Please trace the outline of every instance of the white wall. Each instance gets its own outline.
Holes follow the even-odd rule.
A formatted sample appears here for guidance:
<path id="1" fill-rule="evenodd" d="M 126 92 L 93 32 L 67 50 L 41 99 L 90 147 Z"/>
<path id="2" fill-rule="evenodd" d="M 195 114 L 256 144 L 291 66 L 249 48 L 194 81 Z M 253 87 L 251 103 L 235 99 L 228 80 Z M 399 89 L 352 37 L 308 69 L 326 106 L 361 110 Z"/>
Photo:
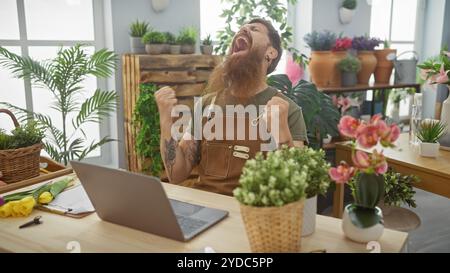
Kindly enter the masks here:
<path id="1" fill-rule="evenodd" d="M 422 48 L 420 56 L 421 60 L 423 60 L 429 57 L 439 54 L 441 48 L 443 44 L 444 21 L 445 8 L 446 4 L 446 0 L 427 0 L 425 3 L 425 14 L 422 39 Z"/>

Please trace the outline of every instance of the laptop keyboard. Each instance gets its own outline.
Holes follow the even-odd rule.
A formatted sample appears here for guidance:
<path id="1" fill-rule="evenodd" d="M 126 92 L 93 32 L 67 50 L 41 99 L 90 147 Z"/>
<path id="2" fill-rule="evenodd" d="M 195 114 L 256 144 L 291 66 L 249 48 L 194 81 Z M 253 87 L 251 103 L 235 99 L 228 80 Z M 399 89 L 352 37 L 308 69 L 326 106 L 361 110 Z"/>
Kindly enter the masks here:
<path id="1" fill-rule="evenodd" d="M 208 222 L 201 220 L 197 219 L 183 216 L 182 215 L 178 215 L 176 216 L 179 224 L 184 234 L 190 234 L 196 231 L 205 225 Z"/>

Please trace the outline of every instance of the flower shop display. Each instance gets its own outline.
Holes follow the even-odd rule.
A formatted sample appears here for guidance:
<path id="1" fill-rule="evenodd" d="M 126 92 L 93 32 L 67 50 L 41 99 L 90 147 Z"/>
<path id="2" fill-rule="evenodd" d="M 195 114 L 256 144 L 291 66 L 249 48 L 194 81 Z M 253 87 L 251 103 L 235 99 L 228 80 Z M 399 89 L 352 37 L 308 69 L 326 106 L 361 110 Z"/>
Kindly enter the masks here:
<path id="1" fill-rule="evenodd" d="M 347 54 L 348 54 L 347 51 L 352 48 L 352 39 L 347 37 L 343 37 L 336 39 L 336 43 L 332 49 L 332 56 L 334 60 L 334 68 L 333 75 L 330 86 L 340 87 L 342 85 L 341 80 L 341 71 L 338 66 L 338 65 L 342 60 L 346 58 Z"/>
<path id="2" fill-rule="evenodd" d="M 281 149 L 267 153 L 266 157 L 260 152 L 252 159 L 246 161 L 239 181 L 240 185 L 232 192 L 240 204 L 241 213 L 252 252 L 300 252 L 304 200 L 306 196 L 305 191 L 307 186 L 308 166 L 300 166 L 292 155 L 297 148 L 288 148 L 285 144 Z"/>
<path id="3" fill-rule="evenodd" d="M 421 70 L 425 77 L 431 84 L 443 84 L 447 85 L 450 91 L 450 53 L 444 49 L 436 59 L 430 59 L 417 66 L 421 69 Z M 450 92 L 446 100 L 442 102 L 440 119 L 442 123 L 446 125 L 447 128 L 450 128 Z M 441 147 L 450 150 L 450 130 L 447 130 L 447 133 L 442 136 L 439 140 Z"/>
<path id="4" fill-rule="evenodd" d="M 374 72 L 377 65 L 377 58 L 375 57 L 374 50 L 381 42 L 378 38 L 371 38 L 367 36 L 360 36 L 358 37 L 354 37 L 352 41 L 352 48 L 358 51 L 357 56 L 361 63 L 361 69 L 358 74 L 358 83 L 367 85 L 369 82 L 371 76 Z"/>
<path id="5" fill-rule="evenodd" d="M 341 23 L 344 24 L 348 24 L 351 22 L 354 15 L 355 11 L 357 7 L 357 0 L 344 0 L 342 3 L 342 5 L 339 10 L 339 18 Z"/>
<path id="6" fill-rule="evenodd" d="M 191 54 L 195 53 L 195 46 L 197 38 L 197 30 L 193 27 L 186 27 L 181 30 L 177 39 L 177 43 L 181 45 L 181 53 L 184 54 Z"/>
<path id="7" fill-rule="evenodd" d="M 349 115 L 354 117 L 357 118 L 357 115 L 352 115 L 350 110 L 353 108 L 358 108 L 355 110 L 359 110 L 361 103 L 358 97 L 354 97 L 342 95 L 337 96 L 333 94 L 332 99 L 333 103 L 340 111 L 342 116 L 343 115 Z"/>
<path id="8" fill-rule="evenodd" d="M 345 87 L 355 86 L 358 83 L 357 74 L 361 69 L 361 63 L 358 58 L 354 57 L 353 56 L 349 54 L 337 64 L 337 66 L 341 73 L 341 85 Z"/>
<path id="9" fill-rule="evenodd" d="M 370 149 L 379 143 L 384 147 L 395 147 L 393 143 L 397 140 L 400 134 L 400 129 L 394 124 L 389 126 L 381 119 L 381 115 L 374 115 L 368 123 L 349 116 L 342 117 L 338 126 L 340 131 L 343 136 L 351 139 L 352 159 L 354 167 L 350 166 L 345 162 L 341 162 L 338 166 L 330 169 L 329 174 L 332 180 L 338 183 L 352 183 L 354 203 L 350 204 L 345 207 L 342 223 L 342 227 L 345 235 L 349 238 L 358 242 L 365 243 L 378 240 L 382 235 L 384 228 L 382 210 L 377 206 L 384 194 L 384 174 L 388 170 L 388 165 L 382 151 L 380 152 L 373 148 L 371 155 L 363 151 L 355 149 L 357 144 L 363 148 Z"/>
<path id="10" fill-rule="evenodd" d="M 390 82 L 390 79 L 394 65 L 392 59 L 392 57 L 397 55 L 397 49 L 391 49 L 389 41 L 385 40 L 383 44 L 385 48 L 375 50 L 375 56 L 377 60 L 377 65 L 374 74 L 375 79 L 375 83 L 384 83 L 386 84 Z"/>
<path id="11" fill-rule="evenodd" d="M 421 122 L 417 133 L 417 137 L 420 141 L 420 155 L 426 157 L 437 157 L 439 154 L 439 149 L 440 145 L 438 141 L 446 132 L 447 130 L 446 124 L 438 120 L 425 119 Z"/>
<path id="12" fill-rule="evenodd" d="M 213 47 L 212 42 L 211 35 L 207 35 L 205 39 L 202 41 L 202 45 L 200 47 L 201 53 L 204 55 L 212 55 L 213 51 Z"/>
<path id="13" fill-rule="evenodd" d="M 145 54 L 145 46 L 143 42 L 142 44 L 142 38 L 149 30 L 149 24 L 146 22 L 137 20 L 131 24 L 130 27 L 130 33 L 129 31 L 130 38 L 130 42 L 131 52 L 135 54 Z"/>
<path id="14" fill-rule="evenodd" d="M 15 217 L 25 217 L 31 214 L 31 213 L 35 207 L 41 205 L 45 205 L 51 202 L 56 196 L 67 188 L 72 185 L 75 177 L 67 177 L 61 180 L 54 182 L 50 182 L 31 190 L 23 191 L 14 193 L 0 197 L 0 218 Z"/>
<path id="15" fill-rule="evenodd" d="M 162 54 L 166 46 L 165 44 L 166 42 L 166 37 L 163 33 L 156 31 L 152 31 L 147 33 L 142 37 L 142 41 L 145 45 L 145 49 L 148 54 L 155 55 Z"/>
<path id="16" fill-rule="evenodd" d="M 43 147 L 42 140 L 45 136 L 43 128 L 34 121 L 20 125 L 12 112 L 6 109 L 0 109 L 0 114 L 3 113 L 8 114 L 11 118 L 16 128 L 10 132 L 12 134 L 7 134 L 4 130 L 0 129 L 0 166 L 1 180 L 7 183 L 12 183 L 24 180 L 33 177 L 39 176 L 40 172 L 39 170 L 40 154 Z"/>
<path id="17" fill-rule="evenodd" d="M 330 86 L 332 78 L 334 67 L 334 61 L 331 55 L 331 50 L 335 44 L 336 40 L 336 35 L 330 31 L 326 30 L 321 32 L 314 31 L 304 36 L 304 40 L 308 46 L 311 50 L 311 56 L 309 64 L 309 68 L 311 76 L 312 82 L 320 88 Z"/>

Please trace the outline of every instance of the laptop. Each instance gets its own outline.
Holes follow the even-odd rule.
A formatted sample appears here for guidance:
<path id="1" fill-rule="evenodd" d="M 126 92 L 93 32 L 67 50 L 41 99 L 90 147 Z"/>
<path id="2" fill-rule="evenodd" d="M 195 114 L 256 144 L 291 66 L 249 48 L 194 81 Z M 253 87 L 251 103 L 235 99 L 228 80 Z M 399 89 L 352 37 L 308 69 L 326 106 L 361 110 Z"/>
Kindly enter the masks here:
<path id="1" fill-rule="evenodd" d="M 70 162 L 95 209 L 98 215 L 102 220 L 180 241 L 188 241 L 226 217 L 229 212 L 222 210 L 205 207 L 168 198 L 159 179 L 155 177 L 134 173 L 123 170 L 104 167 L 75 161 Z"/>

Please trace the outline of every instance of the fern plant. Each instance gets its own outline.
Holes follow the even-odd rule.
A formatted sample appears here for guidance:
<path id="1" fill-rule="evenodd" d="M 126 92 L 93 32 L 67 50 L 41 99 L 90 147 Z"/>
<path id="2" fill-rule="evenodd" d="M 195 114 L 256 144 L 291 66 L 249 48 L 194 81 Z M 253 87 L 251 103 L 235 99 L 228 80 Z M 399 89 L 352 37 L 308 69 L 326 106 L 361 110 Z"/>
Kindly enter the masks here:
<path id="1" fill-rule="evenodd" d="M 45 151 L 55 160 L 67 165 L 70 160 L 81 160 L 103 144 L 113 141 L 108 135 L 97 141 L 93 141 L 89 143 L 84 130 L 87 123 L 98 123 L 116 108 L 118 96 L 115 91 L 104 91 L 97 89 L 92 96 L 81 102 L 80 96 L 84 93 L 83 81 L 89 76 L 104 78 L 111 76 L 115 69 L 117 57 L 113 52 L 103 48 L 90 56 L 84 51 L 82 43 L 66 49 L 60 49 L 54 59 L 42 61 L 36 61 L 29 57 L 21 57 L 0 46 L 0 65 L 10 70 L 16 78 L 29 78 L 33 85 L 47 89 L 52 95 L 52 101 L 50 108 L 57 110 L 61 114 L 62 126 L 58 127 L 53 122 L 52 117 L 44 113 L 36 113 L 5 102 L 0 103 L 15 113 L 19 120 L 37 120 L 46 131 L 47 135 L 43 142 Z M 74 128 L 69 134 L 69 126 Z M 70 115 L 76 116 L 69 121 Z M 83 136 L 78 138 L 79 132 Z"/>

